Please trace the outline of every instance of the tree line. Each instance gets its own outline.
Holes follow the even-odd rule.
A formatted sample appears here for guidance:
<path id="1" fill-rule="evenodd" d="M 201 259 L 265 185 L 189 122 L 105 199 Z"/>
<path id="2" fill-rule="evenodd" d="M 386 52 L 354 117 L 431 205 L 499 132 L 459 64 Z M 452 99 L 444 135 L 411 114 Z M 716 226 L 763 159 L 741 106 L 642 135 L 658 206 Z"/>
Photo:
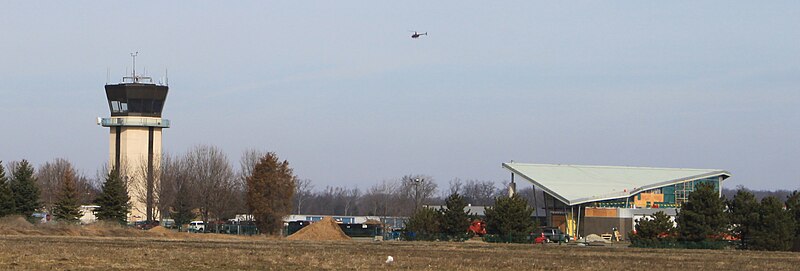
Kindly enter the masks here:
<path id="1" fill-rule="evenodd" d="M 452 223 L 454 214 L 440 210 L 419 207 L 455 204 L 486 206 L 487 221 L 497 218 L 499 223 L 487 223 L 491 233 L 519 234 L 532 225 L 506 226 L 503 221 L 535 212 L 538 206 L 545 206 L 544 197 L 537 197 L 538 191 L 530 187 L 519 189 L 514 197 L 506 197 L 505 184 L 489 181 L 452 179 L 447 188 L 441 189 L 430 175 L 412 174 L 376 183 L 363 190 L 357 187 L 328 186 L 316 190 L 312 181 L 295 176 L 286 160 L 280 161 L 274 153 L 250 150 L 243 153 L 236 171 L 226 155 L 216 147 L 199 145 L 180 155 L 163 155 L 155 172 L 160 182 L 156 185 L 131 180 L 144 177 L 144 169 L 103 169 L 95 179 L 79 173 L 67 159 L 58 159 L 42 164 L 37 171 L 27 160 L 9 162 L 4 168 L 0 161 L 0 216 L 15 214 L 31 219 L 34 212 L 43 211 L 50 213 L 55 219 L 73 222 L 78 220 L 80 205 L 96 204 L 101 207 L 95 212 L 99 219 L 124 223 L 132 206 L 128 192 L 137 196 L 157 219 L 172 218 L 179 226 L 197 218 L 206 222 L 230 219 L 239 214 L 254 214 L 263 233 L 274 232 L 281 217 L 290 213 L 328 215 L 412 216 L 423 215 L 440 222 L 421 232 L 452 232 L 454 228 L 463 229 L 460 224 Z M 658 228 L 655 238 L 646 234 L 650 222 L 662 222 L 659 217 L 640 222 L 637 229 L 639 240 L 664 241 L 674 237 L 684 241 L 707 241 L 728 234 L 736 236 L 744 249 L 783 249 L 800 235 L 800 206 L 798 192 L 787 193 L 785 202 L 768 194 L 760 200 L 752 191 L 740 187 L 730 200 L 720 197 L 716 190 L 706 191 L 702 188 L 693 193 L 678 215 L 678 227 L 672 229 Z M 765 240 L 780 240 L 764 245 Z M 453 228 L 441 228 L 450 224 Z"/>
<path id="2" fill-rule="evenodd" d="M 476 215 L 469 212 L 465 198 L 457 191 L 453 191 L 445 200 L 445 205 L 438 208 L 420 208 L 409 217 L 406 229 L 406 240 L 449 240 L 462 241 L 472 237 L 473 233 L 467 231 L 472 221 L 480 218 Z M 493 205 L 485 207 L 485 211 L 482 217 L 487 233 L 495 238 L 489 241 L 513 242 L 531 242 L 530 233 L 536 228 L 537 224 L 533 217 L 534 209 L 523 194 L 517 193 L 510 195 L 501 195 L 496 197 Z"/>
<path id="3" fill-rule="evenodd" d="M 160 218 L 171 218 L 181 225 L 199 217 L 206 221 L 231 218 L 238 214 L 250 213 L 255 216 L 257 225 L 263 233 L 274 233 L 281 218 L 291 212 L 296 179 L 287 161 L 279 162 L 277 154 L 250 151 L 244 157 L 248 163 L 242 165 L 249 170 L 237 174 L 233 172 L 226 156 L 214 146 L 198 146 L 181 156 L 165 155 L 157 172 L 160 182 L 156 185 L 151 184 L 137 185 L 134 178 L 144 176 L 140 170 L 125 169 L 121 167 L 104 170 L 103 176 L 94 181 L 76 172 L 71 164 L 66 159 L 56 159 L 41 166 L 37 173 L 27 160 L 8 163 L 7 167 L 0 166 L 0 216 L 19 215 L 33 222 L 35 212 L 49 213 L 56 222 L 77 223 L 81 214 L 80 205 L 98 204 L 95 214 L 98 219 L 125 224 L 132 205 L 130 194 L 143 195 L 139 199 Z M 4 169 L 9 167 L 11 174 L 7 177 Z"/>
<path id="4" fill-rule="evenodd" d="M 0 215 L 18 214 L 30 219 L 34 212 L 50 213 L 56 220 L 76 222 L 80 213 L 78 209 L 80 205 L 100 205 L 95 213 L 99 219 L 125 223 L 132 208 L 146 208 L 138 212 L 151 214 L 154 219 L 174 219 L 179 226 L 192 220 L 217 221 L 233 218 L 238 214 L 254 214 L 254 196 L 269 197 L 283 196 L 283 206 L 277 206 L 278 201 L 262 201 L 273 204 L 271 208 L 286 209 L 286 213 L 336 215 L 409 216 L 422 205 L 443 205 L 448 191 L 459 191 L 468 203 L 474 205 L 492 205 L 496 196 L 504 192 L 493 181 L 466 180 L 454 179 L 449 182 L 450 186 L 441 193 L 436 181 L 430 175 L 410 174 L 391 180 L 383 180 L 364 189 L 357 187 L 332 186 L 316 189 L 313 182 L 308 179 L 300 179 L 293 175 L 283 178 L 291 181 L 291 190 L 276 194 L 254 193 L 247 189 L 260 185 L 252 179 L 259 164 L 268 163 L 263 158 L 278 159 L 274 153 L 251 150 L 245 151 L 239 159 L 239 169 L 235 170 L 229 158 L 216 146 L 198 145 L 182 154 L 164 154 L 158 162 L 158 166 L 153 172 L 158 182 L 148 183 L 147 168 L 127 168 L 125 163 L 118 168 L 108 169 L 104 166 L 93 178 L 77 171 L 71 162 L 60 158 L 44 163 L 36 169 L 26 160 L 10 162 L 6 167 L 12 173 L 0 183 Z M 283 167 L 289 171 L 288 162 L 273 162 L 271 167 Z M 286 189 L 286 185 L 268 188 L 272 190 Z M 278 175 L 261 171 L 267 178 Z M 133 202 L 128 195 L 134 195 L 139 202 Z"/>
<path id="5" fill-rule="evenodd" d="M 726 196 L 721 197 L 716 189 L 710 185 L 700 185 L 697 190 L 691 193 L 688 200 L 680 209 L 673 223 L 665 212 L 658 212 L 646 219 L 640 219 L 635 227 L 636 231 L 632 236 L 633 246 L 654 247 L 722 248 L 731 244 L 740 249 L 780 251 L 800 251 L 800 192 L 794 191 L 786 195 L 783 199 L 773 196 L 765 196 L 759 201 L 754 193 L 741 186 L 729 200 Z"/>

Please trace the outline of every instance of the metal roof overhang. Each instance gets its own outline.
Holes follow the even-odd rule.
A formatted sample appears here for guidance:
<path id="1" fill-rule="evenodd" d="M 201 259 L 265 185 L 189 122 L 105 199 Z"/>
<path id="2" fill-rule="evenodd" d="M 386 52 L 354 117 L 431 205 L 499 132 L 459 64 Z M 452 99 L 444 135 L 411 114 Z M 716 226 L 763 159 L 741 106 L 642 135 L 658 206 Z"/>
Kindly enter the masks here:
<path id="1" fill-rule="evenodd" d="M 513 173 L 522 177 L 526 180 L 534 184 L 539 189 L 543 191 L 569 206 L 577 205 L 589 202 L 600 201 L 624 198 L 632 196 L 643 191 L 680 183 L 716 176 L 721 176 L 723 181 L 732 176 L 728 171 L 720 170 L 702 174 L 655 183 L 639 187 L 627 192 L 610 193 L 597 197 L 579 198 L 570 200 L 552 190 L 523 173 L 513 168 L 507 163 L 502 163 L 502 166 Z"/>

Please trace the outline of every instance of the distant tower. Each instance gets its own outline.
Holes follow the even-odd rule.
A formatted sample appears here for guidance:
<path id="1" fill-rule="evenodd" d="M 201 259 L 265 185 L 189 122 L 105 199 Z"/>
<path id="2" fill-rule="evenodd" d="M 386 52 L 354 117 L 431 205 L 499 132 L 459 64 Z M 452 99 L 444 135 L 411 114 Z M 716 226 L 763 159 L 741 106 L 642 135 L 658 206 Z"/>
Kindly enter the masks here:
<path id="1" fill-rule="evenodd" d="M 105 89 L 111 116 L 110 118 L 102 118 L 98 124 L 110 128 L 110 167 L 119 167 L 121 176 L 128 184 L 128 188 L 131 199 L 131 211 L 128 221 L 153 220 L 154 199 L 153 192 L 159 185 L 157 173 L 160 163 L 162 144 L 162 129 L 170 126 L 169 120 L 160 118 L 168 91 L 168 86 L 154 83 L 151 77 L 136 75 L 135 62 L 137 52 L 131 54 L 133 61 L 133 70 L 130 76 L 125 76 L 120 84 L 105 84 Z"/>

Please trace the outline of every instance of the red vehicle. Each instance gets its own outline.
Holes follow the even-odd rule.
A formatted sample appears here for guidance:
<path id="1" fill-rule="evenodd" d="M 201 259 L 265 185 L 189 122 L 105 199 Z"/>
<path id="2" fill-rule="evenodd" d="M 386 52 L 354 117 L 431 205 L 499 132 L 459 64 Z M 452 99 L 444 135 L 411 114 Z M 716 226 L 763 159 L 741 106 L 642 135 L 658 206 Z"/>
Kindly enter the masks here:
<path id="1" fill-rule="evenodd" d="M 482 236 L 486 234 L 485 223 L 481 220 L 475 219 L 477 220 L 472 221 L 472 222 L 468 229 L 468 233 L 472 233 L 478 236 Z"/>

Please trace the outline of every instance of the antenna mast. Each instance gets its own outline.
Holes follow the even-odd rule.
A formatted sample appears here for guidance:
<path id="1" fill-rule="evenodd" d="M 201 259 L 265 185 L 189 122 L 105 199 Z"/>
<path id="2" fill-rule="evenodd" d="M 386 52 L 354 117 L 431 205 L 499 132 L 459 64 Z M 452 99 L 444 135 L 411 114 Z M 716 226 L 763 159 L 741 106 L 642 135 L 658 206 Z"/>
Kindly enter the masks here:
<path id="1" fill-rule="evenodd" d="M 130 54 L 132 56 L 133 62 L 133 68 L 132 75 L 134 83 L 137 83 L 138 81 L 138 77 L 136 76 L 135 69 L 135 59 L 138 54 L 138 51 L 135 52 Z"/>

